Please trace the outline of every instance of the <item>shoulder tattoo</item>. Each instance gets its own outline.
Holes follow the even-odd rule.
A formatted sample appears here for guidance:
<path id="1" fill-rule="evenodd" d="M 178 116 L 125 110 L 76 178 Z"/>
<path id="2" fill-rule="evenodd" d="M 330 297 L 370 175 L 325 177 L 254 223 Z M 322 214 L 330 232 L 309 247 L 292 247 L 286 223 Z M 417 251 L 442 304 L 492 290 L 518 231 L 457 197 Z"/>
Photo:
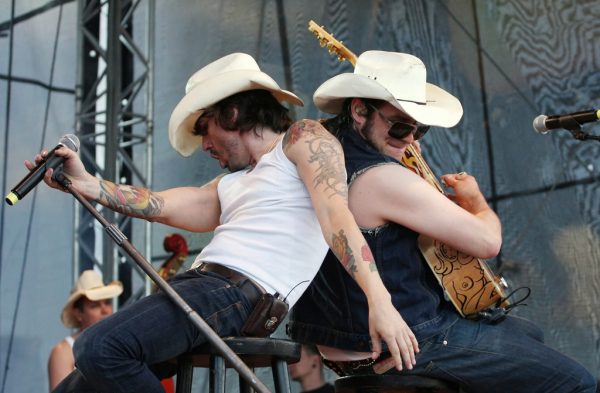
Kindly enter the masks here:
<path id="1" fill-rule="evenodd" d="M 283 143 L 285 147 L 291 146 L 298 143 L 303 143 L 307 144 L 309 151 L 308 163 L 317 165 L 313 182 L 315 188 L 323 186 L 330 193 L 330 197 L 337 195 L 341 196 L 347 200 L 346 172 L 340 143 L 327 131 L 318 122 L 306 120 L 295 122 L 285 135 Z"/>

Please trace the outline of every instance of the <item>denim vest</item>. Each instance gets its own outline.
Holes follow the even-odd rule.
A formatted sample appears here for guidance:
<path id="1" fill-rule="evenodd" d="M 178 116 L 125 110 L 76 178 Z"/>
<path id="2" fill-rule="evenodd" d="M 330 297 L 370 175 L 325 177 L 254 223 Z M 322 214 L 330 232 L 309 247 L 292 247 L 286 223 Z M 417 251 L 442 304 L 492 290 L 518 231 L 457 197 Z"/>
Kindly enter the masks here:
<path id="1" fill-rule="evenodd" d="M 459 316 L 450 303 L 445 300 L 441 288 L 420 253 L 417 243 L 417 233 L 403 226 L 393 223 L 388 223 L 379 227 L 361 230 L 374 256 L 379 273 L 392 298 L 392 302 L 419 341 L 437 334 L 455 321 Z M 372 349 L 369 332 L 367 299 L 358 285 L 330 250 L 316 277 L 292 310 L 288 327 L 289 335 L 296 341 L 325 345 L 347 350 L 368 352 Z M 371 168 L 380 165 L 401 165 L 398 161 L 375 150 L 353 130 L 346 132 L 341 140 L 345 154 L 346 168 L 350 186 L 355 178 Z"/>

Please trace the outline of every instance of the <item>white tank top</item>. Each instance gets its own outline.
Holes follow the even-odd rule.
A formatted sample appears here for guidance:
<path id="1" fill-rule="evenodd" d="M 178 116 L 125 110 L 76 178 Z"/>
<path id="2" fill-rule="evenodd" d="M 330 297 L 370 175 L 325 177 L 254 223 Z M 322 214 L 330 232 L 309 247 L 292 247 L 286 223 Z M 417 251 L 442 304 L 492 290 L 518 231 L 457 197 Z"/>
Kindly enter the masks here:
<path id="1" fill-rule="evenodd" d="M 70 346 L 72 349 L 75 340 L 74 339 L 72 336 L 66 336 L 64 339 Z"/>
<path id="2" fill-rule="evenodd" d="M 270 293 L 278 293 L 287 298 L 290 308 L 297 301 L 317 272 L 328 249 L 310 199 L 309 194 L 298 174 L 295 166 L 284 154 L 281 140 L 272 151 L 262 156 L 254 169 L 240 171 L 224 176 L 218 184 L 218 193 L 221 206 L 220 225 L 215 229 L 213 239 L 196 258 L 192 268 L 199 266 L 203 262 L 219 263 L 252 278 Z"/>

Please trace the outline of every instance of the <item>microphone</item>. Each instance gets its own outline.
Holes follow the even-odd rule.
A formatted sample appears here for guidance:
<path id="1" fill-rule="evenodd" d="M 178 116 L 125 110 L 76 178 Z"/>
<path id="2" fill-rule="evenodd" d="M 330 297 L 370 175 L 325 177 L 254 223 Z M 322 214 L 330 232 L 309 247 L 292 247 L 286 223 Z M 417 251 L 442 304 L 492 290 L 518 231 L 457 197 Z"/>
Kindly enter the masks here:
<path id="1" fill-rule="evenodd" d="M 63 163 L 64 158 L 54 154 L 57 149 L 64 146 L 76 152 L 79 150 L 80 143 L 77 137 L 72 134 L 67 134 L 61 138 L 57 146 L 48 153 L 45 159 L 34 168 L 16 185 L 6 197 L 5 200 L 11 206 L 16 204 L 19 200 L 23 199 L 28 192 L 32 190 L 41 180 L 42 182 L 45 172 L 50 168 L 55 169 Z"/>
<path id="2" fill-rule="evenodd" d="M 598 121 L 600 118 L 600 110 L 590 110 L 561 115 L 556 115 L 552 116 L 540 115 L 535 118 L 533 122 L 533 127 L 535 131 L 541 134 L 546 134 L 549 130 L 563 128 L 572 130 L 574 125 L 576 129 L 583 124 Z"/>

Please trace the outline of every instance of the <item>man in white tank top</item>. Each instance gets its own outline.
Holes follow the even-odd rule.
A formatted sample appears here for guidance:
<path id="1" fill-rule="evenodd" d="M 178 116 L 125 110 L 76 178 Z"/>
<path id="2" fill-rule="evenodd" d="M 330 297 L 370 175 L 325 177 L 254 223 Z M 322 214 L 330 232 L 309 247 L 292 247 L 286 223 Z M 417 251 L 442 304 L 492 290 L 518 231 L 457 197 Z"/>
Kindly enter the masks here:
<path id="1" fill-rule="evenodd" d="M 194 232 L 214 232 L 214 237 L 198 257 L 192 269 L 174 278 L 170 284 L 220 336 L 240 335 L 242 326 L 262 291 L 280 295 L 292 306 L 315 275 L 329 246 L 364 291 L 369 301 L 374 357 L 380 352 L 383 338 L 399 366 L 404 355 L 407 366 L 414 362 L 414 356 L 406 356 L 416 340 L 390 302 L 390 296 L 376 271 L 373 257 L 348 208 L 346 180 L 343 155 L 340 145 L 318 122 L 306 120 L 292 123 L 281 101 L 302 106 L 302 101 L 294 94 L 280 88 L 274 80 L 261 71 L 252 56 L 236 52 L 205 66 L 189 78 L 185 95 L 173 111 L 169 124 L 169 136 L 172 146 L 184 156 L 190 156 L 199 146 L 232 173 L 215 179 L 202 187 L 182 187 L 156 192 L 138 187 L 111 183 L 86 172 L 77 154 L 63 147 L 54 153 L 65 158 L 64 173 L 84 196 L 120 213 Z M 80 336 L 74 346 L 77 368 L 93 388 L 107 392 L 162 392 L 156 365 L 189 350 L 206 340 L 166 296 L 159 293 L 145 298 L 91 327 Z M 53 188 L 60 188 L 49 170 L 44 180 Z M 42 151 L 35 159 L 40 162 L 48 152 Z M 27 161 L 29 170 L 36 164 Z"/>

